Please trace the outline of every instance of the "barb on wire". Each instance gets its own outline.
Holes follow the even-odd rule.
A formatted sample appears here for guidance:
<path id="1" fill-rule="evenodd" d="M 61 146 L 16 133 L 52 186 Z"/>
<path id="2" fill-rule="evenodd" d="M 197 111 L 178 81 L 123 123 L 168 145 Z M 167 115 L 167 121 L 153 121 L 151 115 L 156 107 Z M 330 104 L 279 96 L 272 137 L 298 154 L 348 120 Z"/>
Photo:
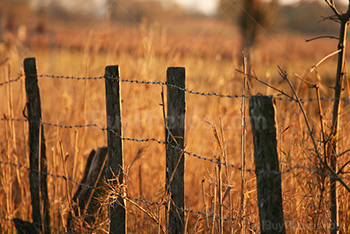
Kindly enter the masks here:
<path id="1" fill-rule="evenodd" d="M 148 84 L 157 85 L 166 86 L 167 84 L 166 82 L 158 81 L 144 81 L 140 80 L 124 79 L 120 78 L 118 79 L 122 82 L 132 83 L 141 84 Z M 108 78 L 113 78 L 111 77 L 105 77 Z"/>
<path id="2" fill-rule="evenodd" d="M 1 86 L 12 83 L 19 81 L 23 76 L 22 74 L 20 75 L 18 75 L 18 77 L 14 79 L 2 82 L 0 82 L 0 86 Z"/>

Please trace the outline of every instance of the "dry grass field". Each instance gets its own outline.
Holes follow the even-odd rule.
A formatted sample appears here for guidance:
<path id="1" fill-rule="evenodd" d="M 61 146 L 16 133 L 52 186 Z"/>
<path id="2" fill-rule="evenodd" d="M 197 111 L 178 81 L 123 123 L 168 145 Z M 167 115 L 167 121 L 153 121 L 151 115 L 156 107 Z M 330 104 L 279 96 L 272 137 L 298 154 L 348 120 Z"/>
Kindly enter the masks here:
<path id="1" fill-rule="evenodd" d="M 9 35 L 0 45 L 0 82 L 14 79 L 23 73 L 22 63 L 25 57 L 36 57 L 39 74 L 47 74 L 82 77 L 102 76 L 106 65 L 119 65 L 121 78 L 152 81 L 165 81 L 167 66 L 181 66 L 186 68 L 186 87 L 191 90 L 227 94 L 242 94 L 243 75 L 235 70 L 242 70 L 240 59 L 240 39 L 236 29 L 230 25 L 216 20 L 185 19 L 164 25 L 144 22 L 137 26 L 128 27 L 115 25 L 108 27 L 103 23 L 72 30 L 59 28 L 50 35 L 33 35 L 24 43 Z M 5 161 L 29 167 L 28 134 L 28 122 L 10 121 L 5 119 L 24 119 L 23 112 L 26 101 L 24 78 L 22 75 L 19 81 L 0 86 L 0 132 L 0 233 L 15 233 L 14 226 L 10 220 L 16 217 L 31 221 L 31 210 L 29 184 L 29 170 L 23 167 L 6 164 Z M 337 49 L 336 41 L 327 39 L 306 43 L 305 39 L 312 37 L 307 35 L 270 34 L 266 33 L 253 51 L 252 66 L 257 77 L 291 94 L 291 90 L 278 74 L 277 64 L 286 70 L 293 84 L 302 98 L 316 97 L 314 89 L 309 89 L 298 77 L 302 77 L 321 86 L 321 95 L 326 98 L 332 98 L 336 65 L 335 57 L 326 61 L 317 68 L 317 75 L 307 71 L 327 54 Z M 241 98 L 224 98 L 186 93 L 187 108 L 185 142 L 186 150 L 214 160 L 221 155 L 231 164 L 241 167 Z M 94 123 L 106 127 L 104 80 L 74 80 L 43 77 L 39 79 L 43 121 L 63 125 L 81 125 Z M 326 233 L 330 223 L 329 198 L 329 178 L 305 169 L 295 169 L 282 174 L 283 209 L 288 233 Z M 44 125 L 49 173 L 63 175 L 66 166 L 69 177 L 76 181 L 81 181 L 87 157 L 90 151 L 107 144 L 107 132 L 91 127 L 67 129 Z M 165 185 L 165 146 L 154 142 L 142 143 L 124 141 L 124 149 L 127 196 L 148 201 L 163 202 Z M 161 93 L 163 86 L 123 82 L 121 87 L 123 133 L 125 137 L 164 139 L 164 125 Z M 276 100 L 277 138 L 281 172 L 298 165 L 316 170 L 321 170 L 312 152 L 313 147 L 302 115 L 297 103 L 284 100 Z M 224 167 L 222 193 L 227 195 L 223 202 L 224 218 L 236 220 L 224 222 L 224 233 L 259 233 L 259 220 L 254 172 L 245 172 L 245 191 L 241 192 L 241 171 L 231 167 Z M 212 215 L 217 181 L 216 164 L 186 155 L 185 172 L 185 208 Z M 166 227 L 164 206 L 135 202 L 146 210 L 141 210 L 131 202 L 127 202 L 128 224 L 128 233 L 157 233 Z M 78 186 L 74 183 L 52 176 L 48 176 L 49 197 L 51 209 L 51 226 L 64 232 L 71 199 Z M 206 222 L 206 216 L 186 211 L 186 233 L 208 233 L 208 227 L 216 233 L 219 229 L 219 220 Z M 339 184 L 340 233 L 349 233 L 350 213 L 350 196 L 343 187 Z M 340 146 L 341 152 L 349 148 L 350 143 L 346 133 L 350 130 L 348 102 L 344 102 L 341 119 Z M 320 126 L 316 101 L 303 103 L 316 139 L 320 144 Z M 244 106 L 247 120 L 246 169 L 254 169 L 253 147 L 247 106 Z M 277 96 L 278 92 L 253 80 L 251 94 L 265 94 Z M 102 212 L 92 231 L 81 231 L 87 233 L 107 233 L 106 212 Z M 325 129 L 330 130 L 332 101 L 322 101 Z M 348 153 L 339 158 L 340 166 L 347 162 Z M 244 206 L 241 210 L 241 194 L 244 198 Z M 157 221 L 150 218 L 151 213 Z M 56 229 L 51 233 L 60 233 Z"/>

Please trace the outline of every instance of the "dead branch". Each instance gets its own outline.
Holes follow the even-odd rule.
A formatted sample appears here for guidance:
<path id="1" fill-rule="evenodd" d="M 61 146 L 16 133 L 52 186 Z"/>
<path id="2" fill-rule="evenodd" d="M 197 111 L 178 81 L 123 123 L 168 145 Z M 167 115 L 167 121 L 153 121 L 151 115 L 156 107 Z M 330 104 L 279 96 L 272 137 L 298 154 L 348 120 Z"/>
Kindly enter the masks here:
<path id="1" fill-rule="evenodd" d="M 325 36 L 320 36 L 308 39 L 305 40 L 305 42 L 310 42 L 315 40 L 327 38 L 330 39 L 334 39 L 339 40 L 339 37 L 334 36 L 324 35 Z"/>
<path id="2" fill-rule="evenodd" d="M 342 51 L 342 49 L 340 49 L 338 50 L 333 52 L 327 55 L 321 59 L 318 63 L 311 67 L 313 68 L 310 70 L 312 72 L 323 62 L 329 58 L 335 55 L 336 55 Z"/>

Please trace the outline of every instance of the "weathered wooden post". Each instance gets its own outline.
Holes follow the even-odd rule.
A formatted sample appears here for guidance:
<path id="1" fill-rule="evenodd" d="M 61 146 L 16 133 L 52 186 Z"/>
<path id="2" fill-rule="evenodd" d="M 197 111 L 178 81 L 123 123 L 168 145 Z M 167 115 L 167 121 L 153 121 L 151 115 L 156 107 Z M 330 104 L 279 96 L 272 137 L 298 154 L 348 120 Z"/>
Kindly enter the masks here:
<path id="1" fill-rule="evenodd" d="M 41 225 L 40 229 L 45 230 L 45 234 L 50 234 L 50 223 L 49 204 L 47 186 L 47 167 L 46 150 L 44 133 L 44 129 L 41 123 L 41 109 L 40 94 L 38 85 L 36 63 L 35 58 L 26 58 L 24 61 L 24 69 L 26 76 L 25 82 L 27 97 L 27 105 L 29 128 L 29 141 L 30 173 L 29 180 L 30 178 L 30 188 L 32 204 L 32 219 L 35 224 Z M 43 221 L 41 217 L 41 200 L 43 203 Z M 39 161 L 40 163 L 40 173 L 39 170 Z"/>
<path id="2" fill-rule="evenodd" d="M 178 208 L 184 209 L 184 161 L 185 161 L 183 152 L 178 149 L 184 149 L 185 114 L 185 92 L 176 87 L 185 88 L 185 68 L 181 67 L 170 67 L 167 71 L 167 115 L 166 140 L 167 144 L 166 149 L 166 188 L 170 196 L 170 205 L 167 209 L 168 219 L 168 227 L 169 233 L 176 234 L 184 233 L 184 212 Z"/>
<path id="3" fill-rule="evenodd" d="M 105 71 L 106 104 L 107 114 L 107 125 L 108 131 L 107 135 L 108 139 L 108 156 L 106 170 L 106 178 L 108 182 L 114 184 L 114 185 L 123 184 L 123 171 L 124 167 L 123 163 L 122 144 L 121 101 L 120 90 L 119 70 L 118 66 L 106 66 Z M 125 200 L 121 197 L 119 197 L 118 202 L 114 202 L 110 205 L 109 216 L 110 220 L 109 233 L 114 234 L 118 233 L 122 234 L 127 232 Z"/>
<path id="4" fill-rule="evenodd" d="M 256 170 L 257 184 L 260 225 L 262 234 L 269 234 L 286 233 L 285 228 L 282 205 L 281 180 L 281 175 L 279 172 L 279 163 L 277 151 L 277 145 L 275 117 L 275 111 L 271 97 L 263 96 L 254 96 L 250 98 L 249 107 L 249 111 L 252 127 L 254 146 L 254 157 Z"/>

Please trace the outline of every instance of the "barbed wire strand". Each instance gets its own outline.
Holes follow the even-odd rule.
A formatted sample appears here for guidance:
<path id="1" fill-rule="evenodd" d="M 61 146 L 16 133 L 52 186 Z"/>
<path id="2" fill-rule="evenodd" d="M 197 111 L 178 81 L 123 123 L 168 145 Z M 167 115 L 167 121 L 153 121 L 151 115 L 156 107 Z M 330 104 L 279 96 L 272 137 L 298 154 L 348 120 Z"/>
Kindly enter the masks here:
<path id="1" fill-rule="evenodd" d="M 222 94 L 214 92 L 202 92 L 180 87 L 172 84 L 168 84 L 167 82 L 159 81 L 136 80 L 134 79 L 126 79 L 115 77 L 104 76 L 86 77 L 71 76 L 59 75 L 50 75 L 46 74 L 32 75 L 28 74 L 27 76 L 42 78 L 64 79 L 81 80 L 98 80 L 107 78 L 108 79 L 112 79 L 119 80 L 122 82 L 132 83 L 139 84 L 146 84 L 166 86 L 172 87 L 191 94 L 205 96 L 214 96 L 224 98 L 250 98 L 254 95 L 229 94 Z M 329 98 L 322 97 L 318 98 L 301 98 L 300 101 L 303 102 L 311 102 L 320 100 L 323 101 L 328 101 L 332 102 L 338 99 L 334 98 Z M 260 95 L 263 96 L 267 96 L 272 98 L 272 99 L 284 101 L 289 101 L 296 102 L 296 99 L 287 98 L 279 97 L 268 95 Z M 24 75 L 22 74 L 15 79 L 3 82 L 0 83 L 0 87 L 1 86 L 15 82 L 19 81 Z M 350 98 L 341 98 L 339 99 L 346 102 L 350 102 Z"/>
<path id="2" fill-rule="evenodd" d="M 168 84 L 167 82 L 159 81 L 150 81 L 131 79 L 127 79 L 115 77 L 106 76 L 84 77 L 72 76 L 56 75 L 41 74 L 37 75 L 27 75 L 30 76 L 35 76 L 39 78 L 45 78 L 62 79 L 85 80 L 96 80 L 108 78 L 107 79 L 119 80 L 122 82 L 141 84 L 146 84 L 166 86 L 172 87 L 191 94 L 205 96 L 214 96 L 224 98 L 250 98 L 254 95 L 229 94 L 222 94 L 214 92 L 202 92 L 180 87 L 172 84 Z M 334 101 L 338 99 L 332 98 L 328 98 L 322 97 L 320 98 L 301 98 L 300 101 L 303 102 L 311 102 L 320 100 L 323 101 Z M 268 95 L 260 95 L 263 96 L 267 96 L 272 98 L 276 100 L 296 102 L 296 99 L 287 98 Z M 346 102 L 350 102 L 350 98 L 341 98 L 341 100 Z"/>
<path id="3" fill-rule="evenodd" d="M 41 121 L 42 124 L 45 125 L 49 126 L 62 128 L 67 129 L 79 128 L 90 127 L 94 127 L 103 131 L 109 131 L 118 137 L 121 137 L 122 140 L 128 141 L 139 142 L 137 143 L 146 142 L 157 142 L 155 143 L 166 145 L 166 142 L 155 138 L 150 138 L 142 139 L 126 137 L 122 137 L 114 131 L 104 127 L 100 127 L 100 126 L 96 124 L 74 125 L 69 125 L 55 124 L 47 122 Z M 171 147 L 184 153 L 190 156 L 195 157 L 202 160 L 211 162 L 216 164 L 234 168 L 238 170 L 249 172 L 253 172 L 260 173 L 262 172 L 257 172 L 253 169 L 243 169 L 243 168 L 230 163 L 220 162 L 216 160 L 198 155 L 198 154 L 187 151 L 179 147 L 169 144 Z M 17 121 L 28 121 L 25 119 L 8 119 L 0 118 L 0 120 Z M 279 171 L 271 171 L 269 172 L 263 172 L 266 173 L 275 173 L 279 174 L 283 173 Z M 290 171 L 291 169 L 286 172 L 286 173 Z"/>
<path id="4" fill-rule="evenodd" d="M 245 169 L 230 163 L 222 162 L 216 160 L 211 158 L 205 157 L 195 153 L 190 152 L 174 145 L 168 144 L 173 148 L 182 152 L 190 156 L 206 161 L 210 162 L 215 164 L 233 168 L 242 171 L 254 173 L 259 174 L 285 174 L 290 172 L 294 170 L 303 169 L 308 170 L 316 174 L 327 177 L 335 179 L 339 179 L 350 180 L 350 177 L 345 177 L 335 176 L 329 173 L 326 173 L 307 166 L 297 165 L 289 167 L 286 171 L 258 171 L 254 169 Z M 114 131 L 110 129 L 100 126 L 96 124 L 74 125 L 67 125 L 57 124 L 41 121 L 43 125 L 68 129 L 89 127 L 93 127 L 99 129 L 103 131 L 108 131 L 114 134 L 118 137 L 125 141 L 129 141 L 141 143 L 146 142 L 154 142 L 159 144 L 166 145 L 166 142 L 155 138 L 147 138 L 143 139 L 127 137 L 123 137 L 118 134 Z M 60 177 L 64 179 L 67 179 L 79 185 L 86 186 L 93 188 L 97 188 L 86 185 L 80 183 L 64 176 L 58 175 L 52 175 L 55 177 Z M 0 120 L 13 121 L 29 121 L 26 119 L 20 119 L 0 118 Z M 51 175 L 48 172 L 47 175 Z M 14 164 L 12 163 L 6 163 L 9 164 Z M 25 165 L 21 167 L 26 167 Z"/>
<path id="5" fill-rule="evenodd" d="M 19 75 L 17 78 L 10 80 L 2 82 L 0 82 L 0 86 L 7 85 L 7 84 L 14 83 L 20 80 L 23 76 L 24 75 Z"/>

